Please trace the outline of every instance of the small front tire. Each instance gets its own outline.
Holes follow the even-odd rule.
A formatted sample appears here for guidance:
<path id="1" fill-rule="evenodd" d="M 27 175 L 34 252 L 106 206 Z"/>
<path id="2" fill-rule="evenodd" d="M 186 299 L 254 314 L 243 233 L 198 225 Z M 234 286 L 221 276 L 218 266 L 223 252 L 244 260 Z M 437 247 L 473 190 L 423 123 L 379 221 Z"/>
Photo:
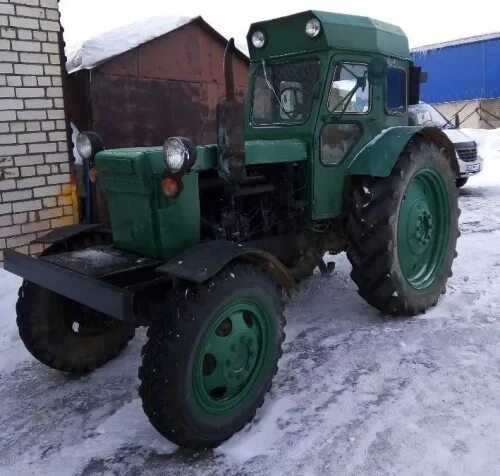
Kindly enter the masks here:
<path id="1" fill-rule="evenodd" d="M 468 181 L 468 177 L 464 177 L 466 178 L 460 178 L 456 179 L 456 184 L 457 188 L 461 188 L 465 186 Z"/>
<path id="2" fill-rule="evenodd" d="M 228 267 L 209 282 L 199 286 L 182 285 L 171 291 L 164 315 L 157 317 L 148 329 L 148 341 L 144 347 L 142 365 L 139 370 L 140 390 L 144 411 L 155 428 L 169 440 L 180 446 L 195 450 L 215 447 L 241 429 L 255 415 L 271 385 L 282 350 L 284 320 L 279 288 L 268 275 L 257 267 L 242 264 Z"/>
<path id="3" fill-rule="evenodd" d="M 56 370 L 78 374 L 87 373 L 101 366 L 117 356 L 135 335 L 135 324 L 118 321 L 33 283 L 25 281 L 19 291 L 17 306 L 17 323 L 20 336 L 28 351 L 39 361 Z"/>

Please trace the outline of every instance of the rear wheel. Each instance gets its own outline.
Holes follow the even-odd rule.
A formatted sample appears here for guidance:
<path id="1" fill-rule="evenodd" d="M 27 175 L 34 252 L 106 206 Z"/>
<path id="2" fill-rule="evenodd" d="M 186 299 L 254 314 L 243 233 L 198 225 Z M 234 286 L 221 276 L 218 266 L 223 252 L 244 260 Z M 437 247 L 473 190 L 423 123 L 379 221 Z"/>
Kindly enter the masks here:
<path id="1" fill-rule="evenodd" d="M 349 211 L 348 230 L 350 245 L 348 257 L 353 267 L 351 276 L 358 286 L 358 292 L 366 301 L 384 313 L 398 315 L 416 315 L 435 305 L 439 297 L 445 290 L 446 282 L 451 273 L 458 233 L 458 216 L 457 191 L 452 170 L 446 156 L 433 144 L 419 138 L 410 142 L 398 161 L 389 177 L 362 177 L 355 186 Z"/>
<path id="2" fill-rule="evenodd" d="M 253 416 L 262 403 L 277 370 L 277 362 L 281 355 L 284 321 L 280 296 L 277 285 L 261 269 L 247 265 L 236 265 L 224 270 L 210 282 L 198 287 L 182 286 L 171 292 L 165 315 L 156 319 L 148 329 L 148 343 L 143 347 L 143 361 L 139 372 L 140 390 L 144 411 L 155 428 L 168 439 L 181 446 L 193 449 L 202 449 L 216 446 L 243 427 Z"/>
<path id="3" fill-rule="evenodd" d="M 468 181 L 468 177 L 464 177 L 466 178 L 460 178 L 456 179 L 456 186 L 459 188 L 461 188 L 465 186 Z"/>

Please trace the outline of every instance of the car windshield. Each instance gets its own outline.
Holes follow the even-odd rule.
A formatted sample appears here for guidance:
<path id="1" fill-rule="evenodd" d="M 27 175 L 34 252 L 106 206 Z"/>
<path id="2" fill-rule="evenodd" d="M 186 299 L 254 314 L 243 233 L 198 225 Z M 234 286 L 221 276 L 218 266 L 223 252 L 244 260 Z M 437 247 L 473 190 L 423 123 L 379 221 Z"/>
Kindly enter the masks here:
<path id="1" fill-rule="evenodd" d="M 452 128 L 453 126 L 442 114 L 429 104 L 423 103 L 413 105 L 409 107 L 410 119 L 413 125 L 425 125 L 425 124 L 438 126 L 439 127 L 445 127 Z"/>
<path id="2" fill-rule="evenodd" d="M 309 118 L 315 86 L 319 77 L 319 65 L 317 61 L 308 60 L 293 63 L 271 64 L 262 63 L 255 72 L 252 106 L 252 123 L 257 126 L 274 125 L 291 125 L 303 123 Z"/>

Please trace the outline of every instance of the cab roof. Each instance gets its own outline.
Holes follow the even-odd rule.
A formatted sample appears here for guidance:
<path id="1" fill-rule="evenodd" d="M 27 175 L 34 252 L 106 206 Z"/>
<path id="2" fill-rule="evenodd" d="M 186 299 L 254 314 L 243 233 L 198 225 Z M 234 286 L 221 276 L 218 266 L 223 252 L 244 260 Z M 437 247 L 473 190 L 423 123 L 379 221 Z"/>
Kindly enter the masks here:
<path id="1" fill-rule="evenodd" d="M 247 37 L 251 61 L 310 52 L 328 49 L 357 51 L 379 53 L 404 59 L 410 59 L 410 54 L 408 40 L 401 28 L 390 24 L 367 17 L 319 11 L 311 10 L 263 22 L 254 23 L 250 27 Z M 306 23 L 313 18 L 319 19 L 321 26 L 321 33 L 315 38 L 311 38 L 305 34 Z M 251 40 L 252 34 L 256 31 L 262 31 L 266 36 L 266 41 L 263 48 L 257 50 L 253 45 Z"/>

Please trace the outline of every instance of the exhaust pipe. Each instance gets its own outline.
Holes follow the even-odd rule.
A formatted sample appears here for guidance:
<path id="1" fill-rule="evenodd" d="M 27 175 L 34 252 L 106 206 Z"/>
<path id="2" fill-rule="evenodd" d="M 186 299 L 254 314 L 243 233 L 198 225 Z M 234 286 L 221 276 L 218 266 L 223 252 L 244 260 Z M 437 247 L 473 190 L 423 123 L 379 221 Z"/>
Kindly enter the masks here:
<path id="1" fill-rule="evenodd" d="M 218 162 L 219 174 L 224 180 L 235 183 L 241 182 L 245 175 L 245 162 L 244 149 L 245 145 L 244 132 L 244 107 L 242 103 L 236 100 L 234 78 L 233 59 L 236 50 L 233 37 L 228 42 L 225 50 L 223 66 L 225 83 L 225 99 L 217 105 L 217 130 Z"/>

